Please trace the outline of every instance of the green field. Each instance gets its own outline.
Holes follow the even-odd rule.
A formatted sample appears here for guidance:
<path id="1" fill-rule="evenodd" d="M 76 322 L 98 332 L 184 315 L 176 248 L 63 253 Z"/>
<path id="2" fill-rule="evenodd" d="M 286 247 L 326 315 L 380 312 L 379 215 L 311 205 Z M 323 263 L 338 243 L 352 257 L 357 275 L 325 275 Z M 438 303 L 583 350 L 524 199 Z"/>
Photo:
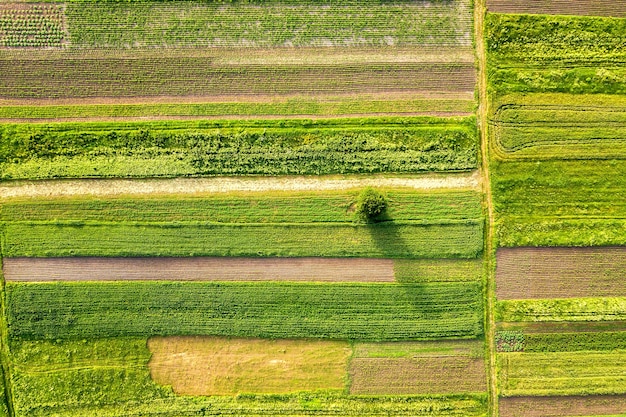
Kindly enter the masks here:
<path id="1" fill-rule="evenodd" d="M 396 340 L 429 339 L 441 337 L 476 337 L 482 334 L 482 305 L 480 285 L 476 283 L 446 283 L 369 285 L 363 284 L 226 283 L 142 282 L 119 282 L 107 283 L 86 282 L 82 283 L 45 283 L 29 284 L 7 283 L 7 317 L 10 337 L 21 339 L 43 339 L 165 335 L 216 335 L 246 337 L 289 338 L 313 337 L 318 338 L 372 340 Z"/>
<path id="2" fill-rule="evenodd" d="M 509 322 L 572 322 L 626 320 L 626 297 L 607 297 L 605 298 L 586 298 L 531 300 L 522 300 L 500 301 L 496 302 L 495 311 L 496 321 Z"/>
<path id="3" fill-rule="evenodd" d="M 0 125 L 0 175 L 5 179 L 31 179 L 73 177 L 134 177 L 157 176 L 326 174 L 337 173 L 416 172 L 424 171 L 467 170 L 477 167 L 477 138 L 474 118 L 445 118 L 419 117 L 415 118 L 377 118 L 314 120 L 200 121 L 15 124 Z"/>

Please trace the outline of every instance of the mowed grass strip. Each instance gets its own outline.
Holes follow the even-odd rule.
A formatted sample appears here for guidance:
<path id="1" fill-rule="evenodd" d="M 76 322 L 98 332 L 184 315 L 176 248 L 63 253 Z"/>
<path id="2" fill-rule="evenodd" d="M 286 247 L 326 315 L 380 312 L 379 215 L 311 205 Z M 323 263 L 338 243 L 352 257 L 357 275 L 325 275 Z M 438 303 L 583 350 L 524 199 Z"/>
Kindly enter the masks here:
<path id="1" fill-rule="evenodd" d="M 482 334 L 482 311 L 481 288 L 479 283 L 395 284 L 337 284 L 174 282 L 73 282 L 69 283 L 7 283 L 7 315 L 10 337 L 20 339 L 51 339 L 167 335 L 205 335 L 243 337 L 352 339 L 372 341 L 472 337 Z"/>
<path id="2" fill-rule="evenodd" d="M 79 256 L 128 257 L 149 256 L 184 256 L 321 257 L 423 258 L 475 258 L 482 252 L 483 226 L 482 221 L 468 220 L 464 221 L 428 224 L 391 222 L 368 225 L 344 224 L 229 224 L 225 225 L 205 223 L 185 224 L 134 224 L 40 223 L 13 223 L 5 226 L 4 257 L 56 257 Z"/>
<path id="3" fill-rule="evenodd" d="M 565 396 L 539 397 L 535 396 L 499 398 L 499 407 L 500 417 L 539 417 L 598 416 L 621 415 L 626 409 L 626 395 L 585 395 L 581 396 Z"/>
<path id="4" fill-rule="evenodd" d="M 51 221 L 170 222 L 209 221 L 219 223 L 244 223 L 349 222 L 356 219 L 355 206 L 361 189 L 356 187 L 347 191 L 263 192 L 207 194 L 159 194 L 158 198 L 143 195 L 129 195 L 118 197 L 40 198 L 6 199 L 0 207 L 0 220 L 5 222 L 26 221 Z M 444 220 L 480 219 L 482 215 L 481 194 L 472 190 L 447 190 L 443 189 L 423 190 L 395 189 L 383 187 L 378 189 L 387 197 L 388 207 L 384 216 L 385 220 Z M 180 189 L 185 190 L 185 184 L 180 184 Z"/>
<path id="5" fill-rule="evenodd" d="M 597 321 L 626 321 L 626 297 L 606 297 L 604 298 L 580 298 L 558 299 L 515 300 L 497 301 L 495 307 L 496 321 L 507 322 L 574 322 Z"/>
<path id="6" fill-rule="evenodd" d="M 346 368 L 352 350 L 348 342 L 334 341 L 246 339 L 205 337 L 157 337 L 149 339 L 148 346 L 152 354 L 148 365 L 153 379 L 158 384 L 171 387 L 177 395 L 233 395 L 241 393 L 271 394 L 328 389 L 344 390 L 346 382 Z"/>
<path id="7" fill-rule="evenodd" d="M 614 351 L 612 352 L 563 352 L 541 353 L 500 353 L 497 358 L 498 374 L 498 382 L 502 396 L 514 396 L 537 395 L 543 396 L 556 395 L 626 394 L 626 370 L 623 366 L 626 356 L 626 351 Z"/>
<path id="8" fill-rule="evenodd" d="M 389 259 L 337 258 L 240 258 L 220 257 L 210 258 L 204 257 L 182 258 L 105 258 L 79 257 L 77 258 L 4 258 L 2 265 L 5 280 L 24 282 L 75 281 L 153 281 L 158 280 L 181 281 L 279 281 L 302 282 L 394 282 L 394 261 Z"/>
<path id="9" fill-rule="evenodd" d="M 626 268 L 626 248 L 620 247 L 585 248 L 537 248 L 521 247 L 519 248 L 501 248 L 497 251 L 496 286 L 496 295 L 499 300 L 592 297 L 618 297 L 624 295 L 623 272 Z"/>

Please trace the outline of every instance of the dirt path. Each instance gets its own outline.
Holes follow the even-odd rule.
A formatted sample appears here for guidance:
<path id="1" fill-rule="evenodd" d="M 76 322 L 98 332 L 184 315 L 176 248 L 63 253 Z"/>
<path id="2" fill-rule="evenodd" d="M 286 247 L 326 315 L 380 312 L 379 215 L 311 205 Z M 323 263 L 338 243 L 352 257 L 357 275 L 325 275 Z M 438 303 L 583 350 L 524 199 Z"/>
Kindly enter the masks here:
<path id="1" fill-rule="evenodd" d="M 85 258 L 5 258 L 3 264 L 4 276 L 7 281 L 33 282 L 54 281 L 125 281 L 148 280 L 205 281 L 284 281 L 307 282 L 394 282 L 393 260 L 386 259 L 283 258 L 217 258 L 207 257 L 185 258 L 109 258 L 87 257 Z"/>
<path id="2" fill-rule="evenodd" d="M 478 108 L 478 120 L 480 135 L 482 159 L 481 174 L 481 183 L 484 194 L 488 217 L 488 226 L 486 230 L 485 242 L 486 270 L 485 340 L 488 352 L 488 358 L 487 363 L 488 373 L 490 413 L 491 417 L 499 417 L 498 402 L 495 345 L 494 341 L 495 333 L 494 301 L 495 297 L 495 249 L 493 245 L 494 234 L 494 212 L 490 182 L 487 122 L 488 107 L 487 84 L 487 67 L 484 31 L 484 18 L 486 10 L 486 0 L 476 0 L 474 11 L 474 35 L 476 47 L 477 66 Z"/>
<path id="3" fill-rule="evenodd" d="M 0 186 L 0 198 L 84 196 L 103 196 L 144 194 L 183 194 L 284 191 L 325 191 L 358 188 L 369 186 L 394 188 L 433 189 L 479 188 L 479 173 L 475 171 L 467 173 L 441 174 L 429 174 L 409 176 L 389 176 L 385 175 L 361 176 L 321 176 L 317 177 L 303 176 L 275 177 L 242 177 L 238 178 L 228 177 L 198 178 L 155 179 L 91 179 L 69 180 L 17 181 Z"/>

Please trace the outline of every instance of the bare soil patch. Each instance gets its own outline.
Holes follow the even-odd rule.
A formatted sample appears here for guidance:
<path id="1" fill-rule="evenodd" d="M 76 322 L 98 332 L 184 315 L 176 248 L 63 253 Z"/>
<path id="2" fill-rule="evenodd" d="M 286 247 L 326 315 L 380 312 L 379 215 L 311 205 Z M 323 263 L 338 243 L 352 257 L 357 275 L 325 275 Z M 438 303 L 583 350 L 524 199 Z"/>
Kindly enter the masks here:
<path id="1" fill-rule="evenodd" d="M 499 398 L 499 405 L 500 417 L 545 417 L 607 415 L 620 414 L 626 412 L 626 395 L 609 395 L 605 396 L 574 396 L 552 397 L 521 397 Z"/>
<path id="2" fill-rule="evenodd" d="M 576 15 L 626 17 L 626 0 L 535 0 L 531 1 L 525 0 L 487 0 L 487 8 L 489 12 L 504 13 L 543 14 Z"/>
<path id="3" fill-rule="evenodd" d="M 355 358 L 351 360 L 349 372 L 351 381 L 350 394 L 394 395 L 417 394 L 441 394 L 486 391 L 487 386 L 484 360 L 464 357 L 445 357 L 383 358 Z"/>
<path id="4" fill-rule="evenodd" d="M 148 340 L 148 346 L 152 353 L 149 365 L 152 378 L 159 384 L 171 386 L 177 395 L 231 395 L 241 393 L 285 393 L 306 390 L 331 389 L 344 389 L 346 368 L 351 349 L 347 342 L 333 341 L 242 339 L 235 338 L 231 339 L 212 337 L 155 337 Z"/>
<path id="5" fill-rule="evenodd" d="M 131 179 L 109 179 L 21 181 L 0 184 L 0 198 L 84 196 L 97 196 L 163 194 L 191 194 L 241 192 L 298 191 L 322 191 L 356 189 L 368 186 L 377 187 L 420 189 L 459 189 L 478 188 L 479 182 L 478 170 L 466 173 L 446 174 L 431 174 L 411 176 L 395 176 L 391 177 L 383 175 L 361 176 L 329 176 L 247 177 L 236 178 L 230 177 L 158 179 L 135 180 Z"/>
<path id="6" fill-rule="evenodd" d="M 497 251 L 496 294 L 499 300 L 592 297 L 625 296 L 624 273 L 626 266 L 626 247 L 564 248 L 523 248 L 502 248 Z"/>
<path id="7" fill-rule="evenodd" d="M 394 282 L 393 260 L 384 259 L 359 259 L 307 258 L 222 258 L 218 257 L 176 258 L 110 258 L 86 257 L 84 258 L 5 258 L 3 262 L 4 277 L 8 281 L 32 282 L 51 281 L 122 281 L 145 280 L 210 281 L 290 281 L 313 282 Z"/>

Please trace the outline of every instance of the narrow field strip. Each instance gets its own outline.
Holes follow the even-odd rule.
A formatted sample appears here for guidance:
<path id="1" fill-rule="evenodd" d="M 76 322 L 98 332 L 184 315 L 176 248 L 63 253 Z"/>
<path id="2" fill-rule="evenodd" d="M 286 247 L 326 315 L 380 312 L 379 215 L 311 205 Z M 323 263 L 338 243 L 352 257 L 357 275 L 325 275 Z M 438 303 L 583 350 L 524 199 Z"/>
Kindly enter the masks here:
<path id="1" fill-rule="evenodd" d="M 603 0 L 534 0 L 531 2 L 524 0 L 487 0 L 487 8 L 489 12 L 496 13 L 544 14 L 569 15 L 598 16 L 626 17 L 626 0 L 613 0 L 609 1 Z"/>
<path id="2" fill-rule="evenodd" d="M 590 396 L 586 395 L 584 396 L 533 397 L 520 397 L 500 398 L 499 403 L 500 413 L 500 417 L 561 417 L 584 416 L 598 416 L 621 415 L 626 412 L 626 395 L 618 395 Z"/>
<path id="3" fill-rule="evenodd" d="M 140 194 L 178 194 L 245 192 L 345 190 L 370 186 L 407 188 L 424 190 L 431 189 L 448 189 L 467 188 L 478 189 L 479 183 L 478 171 L 467 173 L 432 174 L 405 176 L 374 175 L 368 176 L 319 176 L 315 177 L 305 176 L 238 178 L 219 177 L 211 178 L 188 178 L 137 180 L 111 180 L 107 179 L 71 180 L 18 181 L 0 185 L 0 198 L 78 196 L 82 195 L 105 196 Z"/>
<path id="4" fill-rule="evenodd" d="M 238 337 L 347 339 L 366 341 L 423 340 L 442 338 L 479 337 L 482 333 L 482 291 L 479 283 L 394 284 L 388 283 L 297 283 L 275 282 L 192 282 L 136 281 L 132 282 L 97 282 L 7 283 L 7 318 L 10 337 L 16 339 L 81 339 L 132 336 L 208 335 Z"/>
<path id="5" fill-rule="evenodd" d="M 522 247 L 518 248 L 501 248 L 497 250 L 496 295 L 499 300 L 594 297 L 617 297 L 625 295 L 624 271 L 626 270 L 626 247 L 576 248 L 539 248 Z"/>
<path id="6" fill-rule="evenodd" d="M 195 281 L 299 281 L 322 282 L 394 282 L 394 267 L 392 259 L 351 259 L 305 258 L 286 259 L 274 258 L 80 258 L 4 258 L 3 263 L 4 278 L 8 281 L 118 281 L 154 280 Z"/>
<path id="7" fill-rule="evenodd" d="M 548 299 L 520 300 L 508 300 L 495 302 L 495 317 L 497 321 L 504 322 L 584 322 L 617 321 L 621 322 L 626 320 L 626 297 L 586 298 Z"/>
<path id="8" fill-rule="evenodd" d="M 350 393 L 355 394 L 379 395 L 390 394 L 443 394 L 473 392 L 473 393 L 486 391 L 487 387 L 484 360 L 464 357 L 452 357 L 376 358 L 353 358 L 350 363 Z"/>
<path id="9" fill-rule="evenodd" d="M 352 350 L 346 341 L 289 340 L 283 339 L 278 340 L 199 337 L 155 337 L 148 340 L 148 346 L 152 354 L 148 364 L 152 379 L 157 383 L 164 386 L 171 386 L 176 395 L 234 395 L 242 393 L 272 394 L 333 389 L 344 390 L 347 364 Z"/>

